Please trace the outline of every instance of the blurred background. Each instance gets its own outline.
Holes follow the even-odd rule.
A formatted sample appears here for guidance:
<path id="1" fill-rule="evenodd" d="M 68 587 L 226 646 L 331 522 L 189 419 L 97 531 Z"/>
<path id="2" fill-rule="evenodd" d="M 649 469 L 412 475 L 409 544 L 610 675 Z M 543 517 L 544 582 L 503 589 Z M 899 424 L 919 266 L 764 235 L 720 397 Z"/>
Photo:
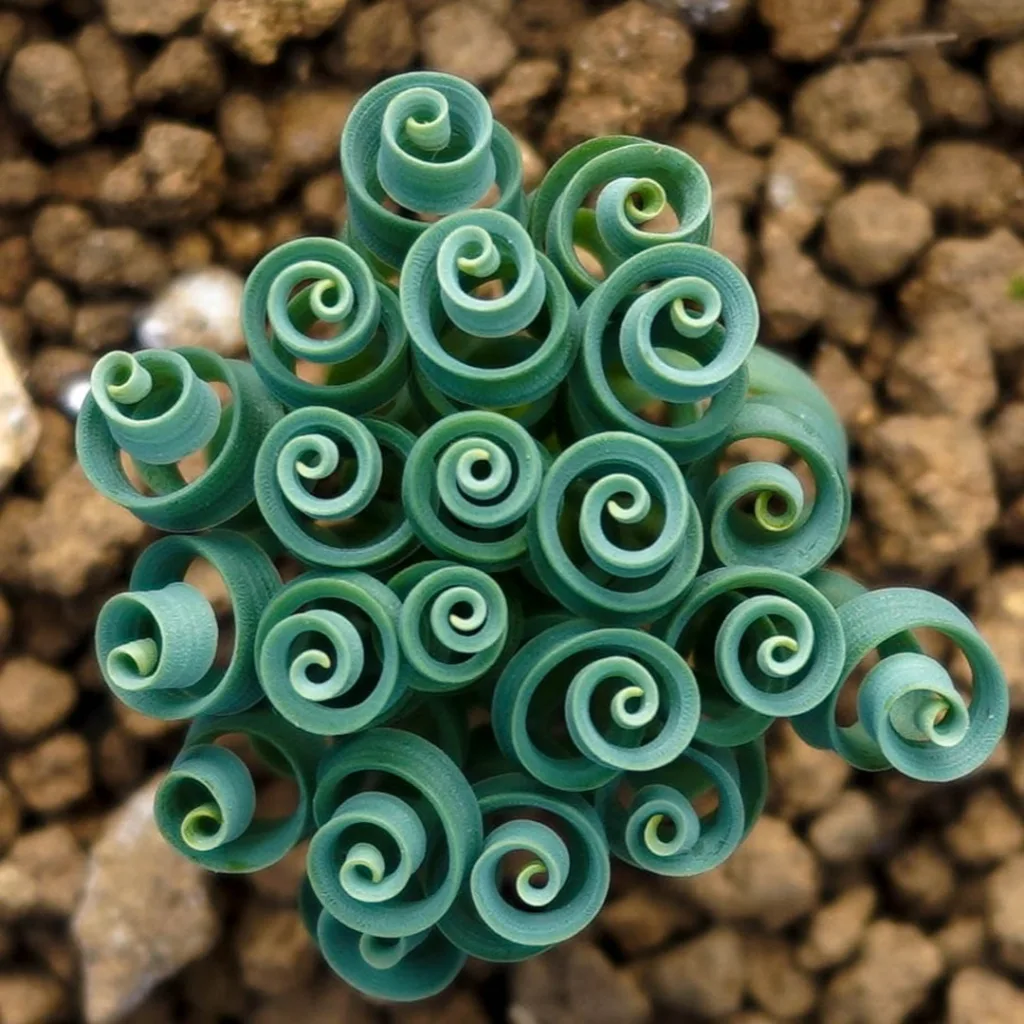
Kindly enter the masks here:
<path id="1" fill-rule="evenodd" d="M 836 405 L 853 442 L 855 517 L 839 562 L 868 582 L 932 585 L 970 611 L 1004 663 L 1017 709 L 1024 699 L 1024 0 L 57 0 L 0 2 L 0 371 L 0 841 L 0 1022 L 171 1024 L 638 1024 L 711 1020 L 737 1024 L 814 1021 L 830 1024 L 1022 1024 L 1024 1017 L 1024 746 L 1017 723 L 989 765 L 970 780 L 940 789 L 893 776 L 856 776 L 834 756 L 808 749 L 785 727 L 769 735 L 770 811 L 728 865 L 696 880 L 657 882 L 617 870 L 608 906 L 582 939 L 509 971 L 472 964 L 449 995 L 413 1008 L 373 1007 L 327 976 L 292 907 L 304 851 L 247 880 L 211 880 L 167 850 L 152 826 L 150 781 L 180 746 L 181 728 L 137 716 L 106 697 L 91 650 L 91 622 L 151 534 L 89 488 L 73 458 L 73 420 L 91 364 L 104 350 L 139 344 L 203 344 L 229 355 L 244 350 L 235 316 L 244 274 L 268 248 L 300 234 L 336 234 L 346 209 L 337 138 L 357 93 L 383 76 L 416 66 L 445 70 L 476 82 L 521 141 L 529 186 L 570 145 L 597 134 L 636 133 L 677 144 L 705 164 L 715 188 L 715 245 L 750 275 L 763 308 L 762 340 L 806 365 Z M 931 652 L 964 670 L 936 640 Z"/>

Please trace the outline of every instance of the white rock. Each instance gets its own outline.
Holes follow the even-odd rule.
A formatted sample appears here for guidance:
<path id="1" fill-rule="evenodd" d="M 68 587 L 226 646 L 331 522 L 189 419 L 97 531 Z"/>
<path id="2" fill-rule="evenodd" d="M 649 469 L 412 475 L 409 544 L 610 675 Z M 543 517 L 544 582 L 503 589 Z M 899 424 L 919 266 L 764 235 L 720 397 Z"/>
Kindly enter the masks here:
<path id="1" fill-rule="evenodd" d="M 109 818 L 90 855 L 82 899 L 72 921 L 72 931 L 82 956 L 83 1014 L 88 1024 L 111 1024 L 143 1002 L 153 988 L 188 963 L 208 953 L 218 938 L 218 918 L 210 901 L 207 872 L 175 852 L 160 835 L 152 815 L 156 780 L 137 792 Z"/>
<path id="2" fill-rule="evenodd" d="M 0 336 L 0 490 L 2 490 L 33 454 L 40 436 L 40 422 L 32 401 L 22 382 L 20 370 L 11 355 L 4 341 Z"/>
<path id="3" fill-rule="evenodd" d="M 238 274 L 224 267 L 207 267 L 178 277 L 171 281 L 142 315 L 137 326 L 138 343 L 144 348 L 163 348 L 185 346 L 205 347 L 223 356 L 236 357 L 244 353 L 245 343 L 240 321 L 240 310 L 244 282 Z"/>

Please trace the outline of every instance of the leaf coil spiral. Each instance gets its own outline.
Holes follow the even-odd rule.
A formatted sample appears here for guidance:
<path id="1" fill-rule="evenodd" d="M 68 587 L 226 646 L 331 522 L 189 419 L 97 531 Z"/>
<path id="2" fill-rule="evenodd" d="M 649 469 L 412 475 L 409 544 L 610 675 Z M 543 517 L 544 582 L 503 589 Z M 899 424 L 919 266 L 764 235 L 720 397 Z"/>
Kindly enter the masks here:
<path id="1" fill-rule="evenodd" d="M 954 780 L 970 773 L 989 757 L 1005 729 L 1008 713 L 1008 693 L 1005 677 L 992 651 L 967 617 L 948 601 L 936 594 L 912 588 L 889 588 L 850 596 L 850 587 L 837 609 L 847 647 L 841 680 L 845 680 L 868 654 L 876 650 L 881 659 L 866 673 L 857 690 L 858 721 L 850 726 L 839 726 L 835 714 L 841 683 L 826 702 L 793 720 L 796 730 L 806 742 L 821 748 L 831 748 L 861 770 L 895 769 L 913 778 L 933 782 Z M 945 667 L 922 652 L 911 631 L 927 627 L 946 635 L 964 655 L 973 676 L 969 701 L 962 695 Z"/>
<path id="2" fill-rule="evenodd" d="M 416 539 L 401 513 L 401 505 L 384 492 L 386 466 L 382 454 L 402 464 L 413 447 L 414 436 L 397 424 L 375 419 L 360 420 L 326 407 L 307 407 L 288 414 L 267 433 L 256 459 L 254 472 L 257 503 L 267 523 L 284 547 L 308 565 L 343 569 L 370 568 L 394 563 L 416 546 Z M 349 471 L 340 493 L 317 496 L 312 489 L 321 480 L 330 485 L 335 473 Z"/>
<path id="3" fill-rule="evenodd" d="M 529 518 L 528 537 L 532 566 L 543 586 L 563 605 L 580 616 L 637 626 L 657 618 L 679 599 L 695 575 L 703 552 L 699 517 L 677 464 L 659 447 L 645 438 L 623 432 L 604 432 L 577 442 L 558 456 L 546 474 Z M 564 532 L 568 501 L 575 497 L 579 514 L 567 513 L 573 519 L 571 540 L 581 553 L 574 559 Z"/>
<path id="4" fill-rule="evenodd" d="M 308 869 L 311 885 L 325 912 L 351 930 L 383 939 L 413 939 L 437 925 L 450 909 L 482 847 L 483 831 L 479 806 L 464 775 L 441 750 L 415 734 L 386 728 L 364 731 L 328 754 L 320 768 L 313 804 L 318 828 L 309 846 Z"/>
<path id="5" fill-rule="evenodd" d="M 315 735 L 332 736 L 348 735 L 370 726 L 396 709 L 405 692 L 408 673 L 401 664 L 397 632 L 400 609 L 399 599 L 383 584 L 365 573 L 353 571 L 330 574 L 307 573 L 285 586 L 267 606 L 256 630 L 257 669 L 262 689 L 277 712 L 296 727 Z"/>
<path id="6" fill-rule="evenodd" d="M 704 170 L 692 157 L 677 149 L 628 136 L 610 136 L 582 142 L 557 160 L 531 199 L 529 225 L 536 246 L 550 257 L 574 294 L 582 300 L 599 285 L 599 280 L 584 267 L 573 248 L 579 244 L 597 258 L 606 274 L 633 255 L 650 248 L 677 241 L 708 245 L 712 228 L 711 184 Z M 678 222 L 672 230 L 646 233 L 642 227 L 670 209 Z M 593 190 L 601 189 L 593 211 L 583 204 Z"/>
<path id="7" fill-rule="evenodd" d="M 608 429 L 626 430 L 654 441 L 680 463 L 690 462 L 715 450 L 742 408 L 748 383 L 745 364 L 757 337 L 759 318 L 755 296 L 745 277 L 727 258 L 701 245 L 673 242 L 645 250 L 627 260 L 592 292 L 579 311 L 583 322 L 580 356 L 569 377 L 568 405 L 577 436 Z M 640 414 L 655 404 L 661 420 Z"/>
<path id="8" fill-rule="evenodd" d="M 454 906 L 439 926 L 454 944 L 471 955 L 498 962 L 511 962 L 532 956 L 581 932 L 596 916 L 604 902 L 610 882 L 610 864 L 604 830 L 593 808 L 582 797 L 569 793 L 556 793 L 523 774 L 502 774 L 479 782 L 473 787 L 486 826 L 483 847 Z M 514 897 L 508 894 L 503 882 L 514 871 Z"/>
<path id="9" fill-rule="evenodd" d="M 556 789 L 581 792 L 596 789 L 626 770 L 649 771 L 668 764 L 684 751 L 696 732 L 700 718 L 700 696 L 695 678 L 686 663 L 664 642 L 642 631 L 618 628 L 595 629 L 579 619 L 549 628 L 523 645 L 504 669 L 493 694 L 491 713 L 493 733 L 503 754 L 545 785 Z M 552 733 L 552 723 L 563 717 L 567 736 L 562 740 Z"/>
<path id="10" fill-rule="evenodd" d="M 107 600 L 98 616 L 96 630 L 96 650 L 103 677 L 115 695 L 135 711 L 160 719 L 181 719 L 204 715 L 222 715 L 244 711 L 256 704 L 263 696 L 254 676 L 254 645 L 258 618 L 280 587 L 280 579 L 270 559 L 258 545 L 239 533 L 216 529 L 205 536 L 167 536 L 145 549 L 133 568 L 129 590 Z M 235 633 L 228 665 L 217 665 L 219 630 L 216 614 L 208 599 L 184 578 L 192 562 L 204 558 L 224 581 L 231 604 Z"/>
<path id="11" fill-rule="evenodd" d="M 174 351 L 110 352 L 94 365 L 90 388 L 76 422 L 76 446 L 84 473 L 97 490 L 148 524 L 164 530 L 190 532 L 221 525 L 246 509 L 254 501 L 253 466 L 262 436 L 281 417 L 280 407 L 269 397 L 251 365 L 197 348 L 180 348 Z M 184 457 L 205 455 L 208 464 L 198 476 L 188 481 L 177 465 Z M 122 450 L 129 457 L 145 489 L 140 491 L 121 463 Z M 211 384 L 223 385 L 231 395 L 231 404 L 222 409 Z"/>
<path id="12" fill-rule="evenodd" d="M 349 246 L 331 238 L 303 237 L 276 247 L 258 262 L 246 280 L 241 313 L 243 330 L 252 362 L 268 390 L 289 409 L 312 405 L 327 406 L 356 416 L 371 413 L 393 401 L 406 382 L 409 373 L 407 334 L 393 290 L 376 280 L 364 259 Z M 297 374 L 300 361 L 324 368 L 323 381 L 308 380 Z M 330 337 L 310 336 L 321 323 L 331 329 Z"/>
<path id="13" fill-rule="evenodd" d="M 402 483 L 402 503 L 411 528 L 422 543 L 438 557 L 454 559 L 492 573 L 516 565 L 525 559 L 527 547 L 527 518 L 539 498 L 547 456 L 523 426 L 499 414 L 483 411 L 469 411 L 450 416 L 426 430 L 416 441 L 408 457 Z"/>
<path id="14" fill-rule="evenodd" d="M 182 751 L 157 789 L 154 806 L 155 821 L 165 839 L 182 854 L 212 871 L 228 873 L 248 873 L 266 868 L 280 860 L 311 831 L 313 788 L 317 762 L 323 749 L 321 744 L 263 708 L 237 714 L 197 719 L 190 728 Z M 270 773 L 293 781 L 297 790 L 296 806 L 290 814 L 261 819 L 257 814 L 256 787 L 250 766 L 230 748 L 216 745 L 219 739 L 238 733 L 250 738 L 254 753 Z"/>
<path id="15" fill-rule="evenodd" d="M 522 182 L 522 161 L 517 143 L 503 126 L 494 122 L 487 99 L 472 84 L 439 72 L 415 72 L 388 78 L 364 94 L 348 116 L 341 140 L 341 168 L 347 184 L 350 229 L 354 237 L 387 267 L 400 268 L 415 239 L 429 226 L 426 222 L 404 217 L 387 203 L 422 214 L 442 216 L 470 208 L 483 199 L 493 186 L 498 193 L 493 208 L 523 222 L 527 212 Z"/>

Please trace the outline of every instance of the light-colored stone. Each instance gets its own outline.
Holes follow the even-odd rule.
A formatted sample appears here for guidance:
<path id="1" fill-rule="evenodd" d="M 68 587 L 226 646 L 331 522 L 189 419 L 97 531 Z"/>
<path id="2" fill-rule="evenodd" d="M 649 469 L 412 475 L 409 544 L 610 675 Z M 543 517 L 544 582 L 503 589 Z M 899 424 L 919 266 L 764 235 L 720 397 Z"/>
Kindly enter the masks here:
<path id="1" fill-rule="evenodd" d="M 0 337 L 0 491 L 33 455 L 40 436 L 40 422 L 32 401 L 22 382 L 21 374 L 2 337 Z"/>
<path id="2" fill-rule="evenodd" d="M 137 331 L 140 345 L 147 348 L 164 348 L 184 345 L 205 347 L 225 357 L 237 357 L 245 352 L 245 340 L 242 332 L 239 313 L 244 282 L 238 274 L 226 268 L 213 266 L 177 277 L 163 290 L 140 318 Z"/>
<path id="3" fill-rule="evenodd" d="M 218 917 L 209 899 L 208 874 L 173 850 L 158 832 L 153 815 L 154 781 L 133 795 L 110 819 L 91 851 L 82 900 L 73 920 L 72 930 L 82 956 L 84 1016 L 88 1024 L 109 1024 L 139 1005 L 156 985 L 211 949 L 218 936 Z"/>

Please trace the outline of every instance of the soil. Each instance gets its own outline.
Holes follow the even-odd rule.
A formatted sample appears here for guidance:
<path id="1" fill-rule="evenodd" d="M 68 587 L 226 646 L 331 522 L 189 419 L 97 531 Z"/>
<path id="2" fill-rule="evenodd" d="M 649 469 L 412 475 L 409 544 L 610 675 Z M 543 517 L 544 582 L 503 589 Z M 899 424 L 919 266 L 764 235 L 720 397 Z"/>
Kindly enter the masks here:
<path id="1" fill-rule="evenodd" d="M 238 332 L 172 306 L 190 295 L 183 275 L 216 266 L 232 287 L 267 249 L 298 234 L 336 232 L 345 214 L 337 138 L 358 91 L 386 74 L 425 65 L 476 81 L 520 140 L 532 182 L 564 148 L 591 135 L 635 132 L 683 146 L 706 165 L 715 188 L 716 245 L 750 274 L 763 308 L 762 340 L 809 367 L 834 402 L 852 438 L 855 518 L 839 561 L 870 583 L 931 585 L 972 612 L 1008 670 L 1016 715 L 1024 709 L 1024 3 L 1013 0 L 311 0 L 16 0 L 0 10 L 0 329 L 34 402 L 42 433 L 34 449 L 3 456 L 25 463 L 0 497 L 0 1022 L 159 1024 L 487 1024 L 645 1024 L 706 1020 L 738 1024 L 1021 1024 L 1024 1013 L 1024 731 L 1017 717 L 992 762 L 972 778 L 941 789 L 890 776 L 863 776 L 777 727 L 768 738 L 772 785 L 768 812 L 727 867 L 697 879 L 662 883 L 616 868 L 608 906 L 584 936 L 541 958 L 509 969 L 472 964 L 450 994 L 415 1008 L 373 1006 L 330 977 L 304 935 L 292 903 L 303 851 L 253 878 L 215 881 L 187 870 L 153 836 L 149 782 L 180 745 L 182 729 L 128 712 L 106 697 L 91 651 L 91 621 L 152 533 L 94 493 L 74 464 L 68 386 L 106 350 L 167 329 L 230 353 Z"/>

